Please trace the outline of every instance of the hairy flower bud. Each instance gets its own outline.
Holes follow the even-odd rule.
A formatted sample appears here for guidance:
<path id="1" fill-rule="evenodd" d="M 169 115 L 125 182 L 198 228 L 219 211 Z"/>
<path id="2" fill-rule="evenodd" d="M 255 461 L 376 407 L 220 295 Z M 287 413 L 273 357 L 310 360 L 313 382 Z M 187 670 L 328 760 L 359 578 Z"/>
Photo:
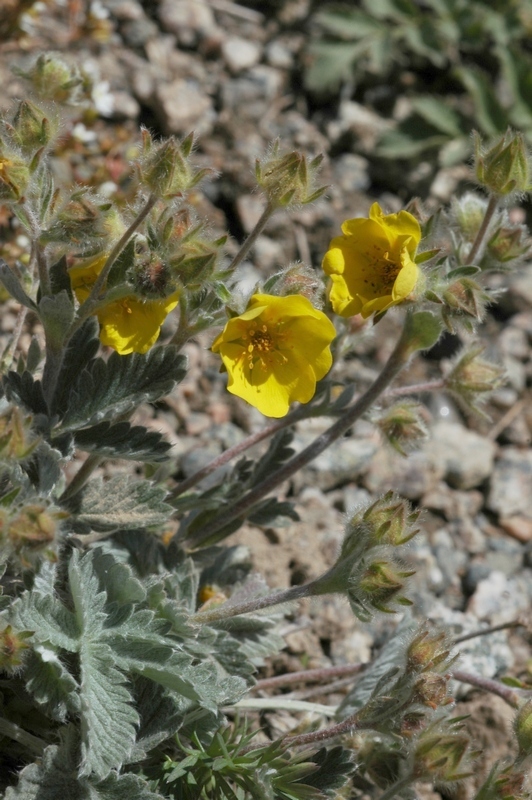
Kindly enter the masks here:
<path id="1" fill-rule="evenodd" d="M 388 442 L 396 451 L 405 456 L 427 437 L 427 428 L 422 416 L 422 406 L 412 401 L 404 401 L 394 405 L 386 410 L 382 416 L 377 420 L 377 424 L 383 435 Z"/>
<path id="2" fill-rule="evenodd" d="M 407 672 L 421 673 L 429 671 L 434 671 L 438 666 L 440 669 L 447 669 L 453 662 L 455 658 L 451 656 L 451 646 L 448 641 L 447 634 L 443 631 L 436 631 L 434 632 L 422 629 L 415 634 L 408 646 L 406 653 L 406 668 Z"/>
<path id="3" fill-rule="evenodd" d="M 255 170 L 257 183 L 265 192 L 270 202 L 279 207 L 285 207 L 291 204 L 306 204 L 315 201 L 325 192 L 327 187 L 315 188 L 315 181 L 323 159 L 322 153 L 309 162 L 306 155 L 298 151 L 294 151 L 281 155 L 279 142 L 276 141 L 269 156 L 263 161 L 257 160 Z"/>
<path id="4" fill-rule="evenodd" d="M 76 67 L 68 64 L 60 55 L 53 53 L 47 53 L 39 56 L 33 65 L 27 72 L 16 70 L 17 74 L 27 79 L 30 83 L 34 91 L 40 98 L 58 103 L 75 103 L 79 97 L 79 91 L 83 81 Z"/>
<path id="5" fill-rule="evenodd" d="M 7 625 L 0 633 L 0 669 L 8 671 L 14 671 L 22 665 L 25 653 L 30 647 L 26 640 L 30 638 L 33 634 L 27 631 L 18 632 L 14 630 L 11 625 Z"/>
<path id="6" fill-rule="evenodd" d="M 487 243 L 485 255 L 481 264 L 482 268 L 486 268 L 490 266 L 490 260 L 501 264 L 505 264 L 513 261 L 517 262 L 530 252 L 530 242 L 527 237 L 527 228 L 523 225 L 506 225 L 497 229 Z"/>
<path id="7" fill-rule="evenodd" d="M 39 442 L 32 433 L 31 429 L 32 423 L 32 418 L 24 416 L 19 408 L 15 407 L 11 407 L 0 416 L 0 457 L 22 460 L 28 456 Z"/>
<path id="8" fill-rule="evenodd" d="M 19 103 L 11 124 L 6 126 L 10 133 L 13 139 L 23 151 L 31 153 L 39 149 L 48 145 L 54 134 L 54 126 L 51 125 L 49 119 L 39 107 L 27 100 L 24 100 Z"/>
<path id="9" fill-rule="evenodd" d="M 481 138 L 477 132 L 474 133 L 475 145 L 475 172 L 478 182 L 496 195 L 507 195 L 512 192 L 527 192 L 531 189 L 530 180 L 530 163 L 524 140 L 523 134 L 510 129 L 489 149 L 483 151 Z"/>
<path id="10" fill-rule="evenodd" d="M 11 152 L 4 151 L 0 153 L 0 202 L 17 202 L 23 198 L 30 180 L 30 169 L 28 164 L 19 156 Z"/>
<path id="11" fill-rule="evenodd" d="M 521 757 L 530 756 L 532 753 L 532 699 L 525 703 L 518 712 L 514 722 L 516 736 Z"/>
<path id="12" fill-rule="evenodd" d="M 442 299 L 447 306 L 451 315 L 454 313 L 464 314 L 480 321 L 484 318 L 487 304 L 491 301 L 490 297 L 478 283 L 470 278 L 466 277 L 462 277 L 450 284 L 444 291 L 442 295 Z"/>
<path id="13" fill-rule="evenodd" d="M 415 536 L 419 532 L 415 525 L 419 519 L 420 511 L 412 511 L 409 502 L 390 491 L 369 507 L 362 515 L 362 521 L 371 528 L 370 541 L 374 546 L 387 544 L 397 546 L 404 544 Z"/>
<path id="14" fill-rule="evenodd" d="M 461 198 L 452 198 L 451 205 L 451 218 L 457 225 L 464 239 L 469 243 L 473 242 L 480 228 L 485 216 L 488 203 L 487 199 L 477 194 L 470 192 L 466 192 Z"/>
<path id="15" fill-rule="evenodd" d="M 484 349 L 482 346 L 476 345 L 459 354 L 450 370 L 445 377 L 445 387 L 464 405 L 469 409 L 486 416 L 481 407 L 491 392 L 505 383 L 505 372 L 503 368 L 480 357 Z"/>
<path id="16" fill-rule="evenodd" d="M 138 164 L 138 171 L 141 182 L 154 194 L 162 198 L 169 199 L 181 195 L 192 188 L 211 171 L 207 169 L 198 170 L 190 163 L 190 155 L 194 142 L 194 136 L 190 134 L 180 142 L 173 137 L 160 142 L 154 142 L 151 136 L 147 131 L 143 129 L 142 136 L 143 145 L 141 158 Z"/>
<path id="17" fill-rule="evenodd" d="M 458 723 L 454 723 L 454 731 L 452 728 L 453 720 L 439 732 L 436 726 L 432 726 L 420 734 L 414 753 L 414 775 L 416 779 L 431 780 L 440 783 L 454 782 L 468 776 L 470 772 L 463 769 L 462 764 L 469 748 L 469 738 Z"/>
<path id="18" fill-rule="evenodd" d="M 349 593 L 349 598 L 353 605 L 370 606 L 384 613 L 394 613 L 395 609 L 390 607 L 393 602 L 402 605 L 411 605 L 411 601 L 400 594 L 405 588 L 405 579 L 413 575 L 414 571 L 401 570 L 392 560 L 374 560 L 366 566 L 356 586 L 353 587 L 354 591 Z"/>
<path id="19" fill-rule="evenodd" d="M 445 676 L 434 673 L 428 672 L 421 675 L 414 685 L 412 698 L 412 702 L 427 706 L 434 710 L 443 705 L 447 705 L 453 701 L 448 695 L 448 680 Z"/>

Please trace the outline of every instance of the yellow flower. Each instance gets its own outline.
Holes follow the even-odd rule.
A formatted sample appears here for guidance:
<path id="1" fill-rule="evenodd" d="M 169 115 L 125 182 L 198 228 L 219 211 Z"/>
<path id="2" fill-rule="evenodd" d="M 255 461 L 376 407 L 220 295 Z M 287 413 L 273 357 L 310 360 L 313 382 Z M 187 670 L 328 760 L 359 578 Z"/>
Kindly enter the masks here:
<path id="1" fill-rule="evenodd" d="M 212 345 L 213 352 L 219 352 L 228 374 L 228 390 L 257 408 L 266 416 L 281 417 L 287 414 L 291 401 L 308 402 L 314 395 L 317 381 L 324 377 L 332 365 L 330 345 L 336 334 L 334 326 L 324 313 L 314 308 L 308 299 L 298 294 L 282 297 L 254 294 L 245 312 L 229 321 Z"/>
<path id="2" fill-rule="evenodd" d="M 334 311 L 341 316 L 348 317 L 359 313 L 365 318 L 376 312 L 381 312 L 405 300 L 415 288 L 419 275 L 419 269 L 414 259 L 421 236 L 420 224 L 409 212 L 401 211 L 396 214 L 384 215 L 378 203 L 373 203 L 368 218 L 361 218 L 344 221 L 341 235 L 332 240 L 323 260 L 322 268 L 331 278 L 332 284 L 328 294 Z"/>
<path id="3" fill-rule="evenodd" d="M 171 295 L 160 299 L 142 299 L 132 294 L 110 303 L 97 311 L 97 315 L 100 326 L 100 339 L 103 345 L 110 346 L 123 356 L 133 352 L 144 353 L 148 351 L 159 337 L 161 326 L 169 312 L 175 308 L 178 302 L 178 291 Z M 104 254 L 70 269 L 69 274 L 72 288 L 79 302 L 83 303 L 88 297 L 94 284 L 106 261 L 108 255 Z"/>

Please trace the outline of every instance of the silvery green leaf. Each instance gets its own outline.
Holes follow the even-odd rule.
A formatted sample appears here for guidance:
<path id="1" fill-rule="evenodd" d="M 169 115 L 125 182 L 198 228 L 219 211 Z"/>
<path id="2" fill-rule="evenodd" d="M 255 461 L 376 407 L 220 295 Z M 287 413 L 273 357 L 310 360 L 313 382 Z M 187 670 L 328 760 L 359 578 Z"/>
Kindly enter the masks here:
<path id="1" fill-rule="evenodd" d="M 62 425 L 63 430 L 73 430 L 95 424 L 107 419 L 114 419 L 135 409 L 142 403 L 155 401 L 161 397 L 170 393 L 175 385 L 184 377 L 186 369 L 186 360 L 173 346 L 153 347 L 147 354 L 134 353 L 124 356 L 114 352 L 106 362 L 99 358 L 90 362 L 74 383 L 69 394 Z"/>
<path id="2" fill-rule="evenodd" d="M 77 509 L 76 518 L 96 530 L 117 530 L 131 528 L 144 528 L 155 525 L 161 525 L 168 521 L 173 512 L 172 507 L 163 501 L 167 491 L 147 481 L 134 480 L 129 474 L 115 475 L 105 483 L 102 478 L 96 478 L 88 483 L 81 496 L 81 506 Z"/>
<path id="3" fill-rule="evenodd" d="M 20 303 L 33 311 L 37 311 L 37 306 L 33 300 L 27 295 L 17 277 L 4 260 L 0 258 L 0 280 L 4 285 L 9 294 Z"/>
<path id="4" fill-rule="evenodd" d="M 24 675 L 27 689 L 38 704 L 44 706 L 46 713 L 54 719 L 64 722 L 66 717 L 67 713 L 79 714 L 81 710 L 78 691 L 79 688 L 75 680 L 66 669 L 55 651 L 43 644 L 38 644 L 34 648 L 25 662 Z"/>
<path id="5" fill-rule="evenodd" d="M 75 311 L 73 302 L 67 290 L 63 289 L 58 294 L 51 296 L 43 296 L 39 302 L 38 313 L 45 329 L 47 340 L 57 347 L 62 346 L 66 335 L 70 328 L 74 319 Z"/>
<path id="6" fill-rule="evenodd" d="M 148 430 L 142 426 L 132 426 L 127 422 L 120 422 L 114 425 L 106 421 L 89 428 L 85 428 L 75 432 L 74 437 L 77 448 L 106 457 L 139 461 L 158 462 L 166 460 L 171 445 L 165 441 L 160 433 Z"/>

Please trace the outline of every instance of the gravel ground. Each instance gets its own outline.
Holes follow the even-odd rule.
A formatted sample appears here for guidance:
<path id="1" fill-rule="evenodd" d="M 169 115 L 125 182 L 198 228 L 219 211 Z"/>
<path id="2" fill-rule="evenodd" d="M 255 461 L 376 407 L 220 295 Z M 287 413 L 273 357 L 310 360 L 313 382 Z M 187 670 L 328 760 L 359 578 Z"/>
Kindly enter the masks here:
<path id="1" fill-rule="evenodd" d="M 368 155 L 385 121 L 348 99 L 317 105 L 303 91 L 301 74 L 310 4 L 305 0 L 238 5 L 227 0 L 146 0 L 100 0 L 87 17 L 82 3 L 48 3 L 47 12 L 27 17 L 23 36 L 5 40 L 0 49 L 1 108 L 23 93 L 21 81 L 9 72 L 12 65 L 25 66 L 36 51 L 53 48 L 70 54 L 94 76 L 97 117 L 78 121 L 57 168 L 63 177 L 106 186 L 108 191 L 128 201 L 127 159 L 140 122 L 159 133 L 183 135 L 195 128 L 199 138 L 198 159 L 218 171 L 216 179 L 192 198 L 200 216 L 206 216 L 213 230 L 229 229 L 235 247 L 257 220 L 263 206 L 254 190 L 253 163 L 278 136 L 285 147 L 326 154 L 323 180 L 332 185 L 326 198 L 290 216 L 273 218 L 241 273 L 252 284 L 279 266 L 298 259 L 316 266 L 343 219 L 364 214 L 375 199 L 390 213 L 410 199 L 385 187 Z M 509 381 L 492 397 L 490 423 L 463 414 L 446 394 L 423 395 L 431 434 L 428 443 L 406 460 L 383 447 L 371 423 L 361 420 L 331 453 L 325 453 L 282 490 L 295 496 L 301 521 L 275 531 L 246 527 L 232 539 L 250 547 L 255 565 L 271 586 L 283 587 L 308 581 L 334 560 L 347 513 L 391 487 L 424 509 L 422 533 L 409 545 L 405 559 L 416 571 L 411 590 L 416 615 L 445 622 L 457 636 L 485 627 L 519 620 L 523 626 L 464 642 L 461 668 L 488 677 L 512 674 L 532 681 L 530 609 L 532 596 L 532 268 L 530 264 L 503 280 L 507 290 L 491 310 L 481 332 L 489 356 L 505 366 Z M 263 424 L 259 414 L 228 395 L 207 341 L 187 345 L 191 366 L 189 376 L 157 414 L 151 409 L 140 410 L 143 420 L 164 431 L 175 445 L 176 475 L 183 478 Z M 369 660 L 397 623 L 387 616 L 371 625 L 357 624 L 345 602 L 331 599 L 304 605 L 285 622 L 287 649 L 269 668 L 268 673 Z M 488 765 L 508 746 L 508 716 L 501 700 L 456 684 L 461 713 L 470 713 Z M 342 365 L 359 387 L 365 384 L 385 360 L 399 325 L 400 314 L 391 313 L 375 328 L 361 328 L 354 358 Z M 436 351 L 417 361 L 404 382 L 431 380 L 462 343 L 448 335 Z M 468 170 L 441 170 L 430 185 L 429 208 L 448 199 Z M 295 445 L 302 447 L 327 424 L 327 419 L 299 423 Z M 8 300 L 3 307 L 1 330 L 4 335 L 13 327 L 15 304 Z M 17 241 L 9 231 L 9 220 L 0 216 L 8 239 L 10 258 L 17 254 Z M 272 731 L 294 724 L 283 715 L 269 715 Z M 515 220 L 524 218 L 522 208 L 512 210 Z"/>

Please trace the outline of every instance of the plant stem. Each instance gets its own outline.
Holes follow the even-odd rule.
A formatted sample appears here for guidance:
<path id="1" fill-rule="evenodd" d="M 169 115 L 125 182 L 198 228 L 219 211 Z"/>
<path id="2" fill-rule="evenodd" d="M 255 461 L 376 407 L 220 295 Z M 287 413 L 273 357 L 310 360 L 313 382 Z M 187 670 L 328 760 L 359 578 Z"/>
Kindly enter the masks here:
<path id="1" fill-rule="evenodd" d="M 157 201 L 157 196 L 151 193 L 143 206 L 133 221 L 112 249 L 108 257 L 91 290 L 90 294 L 78 310 L 76 318 L 69 333 L 69 339 L 80 326 L 83 322 L 95 309 L 100 304 L 102 299 L 101 294 L 103 290 L 111 269 L 114 263 L 128 242 L 152 209 Z"/>
<path id="2" fill-rule="evenodd" d="M 509 705 L 515 709 L 519 707 L 519 696 L 512 689 L 497 681 L 472 674 L 459 670 L 454 670 L 451 675 L 455 680 L 469 684 L 499 696 Z"/>
<path id="3" fill-rule="evenodd" d="M 91 475 L 103 460 L 103 457 L 95 454 L 90 454 L 83 463 L 57 502 L 62 503 L 67 501 L 79 492 L 84 487 Z"/>
<path id="4" fill-rule="evenodd" d="M 502 630 L 518 627 L 527 627 L 524 623 L 518 620 L 514 620 L 509 622 L 500 624 L 468 633 L 454 639 L 453 644 L 456 645 L 474 638 L 490 634 Z"/>
<path id="5" fill-rule="evenodd" d="M 37 756 L 41 755 L 46 746 L 46 742 L 39 738 L 25 731 L 14 723 L 0 716 L 0 735 L 9 737 L 11 739 L 18 742 L 26 747 L 30 751 Z"/>
<path id="6" fill-rule="evenodd" d="M 233 259 L 227 269 L 232 272 L 244 259 L 263 230 L 270 218 L 276 210 L 276 205 L 270 202 L 268 202 L 261 216 L 253 229 L 246 239 Z"/>
<path id="7" fill-rule="evenodd" d="M 0 367 L 0 371 L 4 372 L 10 365 L 17 347 L 22 331 L 27 313 L 29 309 L 25 306 L 21 305 L 17 315 L 13 331 L 9 342 L 6 346 L 1 358 Z"/>
<path id="8" fill-rule="evenodd" d="M 295 672 L 260 680 L 249 690 L 252 691 L 260 691 L 268 689 L 274 689 L 283 686 L 300 683 L 320 682 L 332 678 L 356 674 L 364 668 L 365 664 L 353 664 L 340 666 L 314 669 Z"/>
<path id="9" fill-rule="evenodd" d="M 284 698 L 296 700 L 309 700 L 307 699 L 331 694 L 352 686 L 353 681 L 352 676 L 345 678 L 341 678 L 326 684 L 318 684 L 306 689 L 294 691 L 284 695 Z"/>
<path id="10" fill-rule="evenodd" d="M 331 727 L 308 733 L 299 735 L 283 737 L 282 741 L 285 746 L 290 747 L 294 747 L 322 742 L 348 733 L 358 728 L 357 713 L 351 715 L 341 722 Z"/>
<path id="11" fill-rule="evenodd" d="M 412 782 L 412 778 L 413 777 L 409 776 L 396 782 L 383 793 L 378 800 L 393 800 L 393 798 L 397 796 L 398 793 L 409 786 Z"/>
<path id="12" fill-rule="evenodd" d="M 373 404 L 400 372 L 407 362 L 412 352 L 408 345 L 408 339 L 404 330 L 395 348 L 381 372 L 372 384 L 342 416 L 308 446 L 290 459 L 281 467 L 252 489 L 238 502 L 234 503 L 230 509 L 225 509 L 211 520 L 199 534 L 191 538 L 189 545 L 194 548 L 207 543 L 211 545 L 224 536 L 215 536 L 234 520 L 241 517 L 275 488 L 317 457 L 349 429 Z"/>
<path id="13" fill-rule="evenodd" d="M 305 407 L 301 406 L 293 411 L 285 417 L 273 423 L 262 430 L 247 437 L 243 440 L 232 447 L 226 450 L 211 462 L 188 478 L 179 483 L 170 494 L 167 499 L 171 501 L 190 489 L 214 471 L 256 444 L 271 436 L 280 430 L 293 424 L 306 415 Z"/>
<path id="14" fill-rule="evenodd" d="M 200 611 L 190 617 L 189 621 L 193 623 L 208 624 L 213 622 L 220 621 L 242 614 L 255 612 L 276 605 L 295 601 L 311 595 L 314 588 L 318 585 L 318 581 L 312 581 L 306 584 L 293 587 L 261 597 L 252 599 L 243 603 L 233 603 L 227 602 L 212 609 L 208 609 L 204 611 Z"/>
<path id="15" fill-rule="evenodd" d="M 284 710 L 296 712 L 310 712 L 317 713 L 332 717 L 336 715 L 337 709 L 335 706 L 330 706 L 297 700 L 285 699 L 281 696 L 276 698 L 248 698 L 233 704 L 230 708 L 246 710 Z"/>
<path id="16" fill-rule="evenodd" d="M 485 213 L 484 218 L 473 243 L 466 260 L 467 265 L 473 264 L 477 258 L 484 242 L 485 236 L 498 205 L 498 197 L 495 195 L 491 195 Z"/>
<path id="17" fill-rule="evenodd" d="M 398 387 L 390 390 L 385 394 L 388 396 L 407 396 L 409 395 L 435 391 L 445 388 L 445 379 L 438 379 L 436 380 L 423 383 Z"/>

